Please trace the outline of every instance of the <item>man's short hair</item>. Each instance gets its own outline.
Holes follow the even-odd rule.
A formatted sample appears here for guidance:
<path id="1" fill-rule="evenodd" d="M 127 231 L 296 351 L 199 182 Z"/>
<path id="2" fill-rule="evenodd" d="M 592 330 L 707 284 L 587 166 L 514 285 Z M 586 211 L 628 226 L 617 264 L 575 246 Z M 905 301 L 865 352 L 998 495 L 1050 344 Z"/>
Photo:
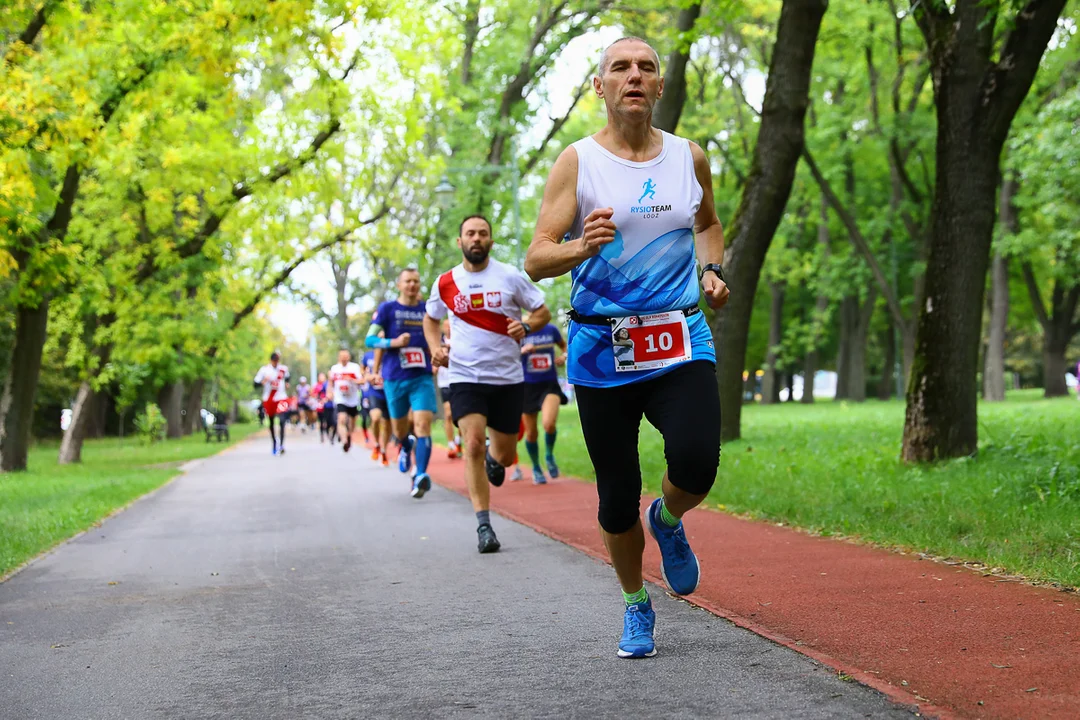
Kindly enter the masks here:
<path id="1" fill-rule="evenodd" d="M 270 358 L 271 361 L 276 361 L 280 360 L 280 354 L 276 351 L 275 351 L 271 353 Z"/>
<path id="2" fill-rule="evenodd" d="M 462 234 L 464 225 L 467 221 L 474 219 L 480 219 L 484 221 L 487 225 L 490 233 L 492 230 L 492 225 L 490 221 L 484 215 L 480 214 L 474 214 L 467 217 L 462 220 L 459 226 L 459 238 Z"/>
<path id="3" fill-rule="evenodd" d="M 644 39 L 636 36 L 626 36 L 616 40 L 605 48 L 601 56 L 598 75 L 602 77 L 607 68 L 609 61 L 609 52 L 617 44 L 630 41 L 635 41 L 643 43 L 651 49 L 656 57 L 657 69 L 658 74 L 660 70 L 660 59 L 656 50 Z"/>
<path id="4" fill-rule="evenodd" d="M 399 274 L 399 280 L 402 275 L 408 273 L 415 273 L 419 274 L 418 268 L 410 266 L 403 268 Z"/>

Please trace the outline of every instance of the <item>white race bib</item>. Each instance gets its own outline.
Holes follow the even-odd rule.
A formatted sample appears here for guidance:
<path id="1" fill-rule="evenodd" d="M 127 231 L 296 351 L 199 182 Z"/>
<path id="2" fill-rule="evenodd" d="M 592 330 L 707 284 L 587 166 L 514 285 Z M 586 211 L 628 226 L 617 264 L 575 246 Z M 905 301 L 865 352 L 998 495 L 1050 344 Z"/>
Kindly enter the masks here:
<path id="1" fill-rule="evenodd" d="M 688 325 L 685 313 L 681 310 L 616 319 L 612 329 L 612 338 L 616 372 L 650 370 L 666 367 L 693 359 Z"/>
<path id="2" fill-rule="evenodd" d="M 425 351 L 421 348 L 407 348 L 400 349 L 399 354 L 399 364 L 402 369 L 424 368 L 426 365 L 426 360 Z"/>

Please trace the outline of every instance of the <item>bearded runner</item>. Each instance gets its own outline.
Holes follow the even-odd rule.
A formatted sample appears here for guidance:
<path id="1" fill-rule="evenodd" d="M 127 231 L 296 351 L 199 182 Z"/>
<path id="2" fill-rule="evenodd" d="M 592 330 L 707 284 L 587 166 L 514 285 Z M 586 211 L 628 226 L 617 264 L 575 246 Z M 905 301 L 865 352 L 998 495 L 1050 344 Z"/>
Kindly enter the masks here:
<path id="1" fill-rule="evenodd" d="M 505 478 L 505 467 L 515 463 L 517 438 L 524 398 L 523 377 L 520 362 L 520 342 L 533 327 L 543 327 L 551 319 L 542 294 L 519 270 L 489 257 L 494 242 L 488 220 L 479 215 L 466 218 L 461 224 L 457 240 L 464 262 L 437 278 L 427 303 L 424 330 L 435 366 L 449 366 L 452 418 L 461 431 L 467 484 L 478 523 L 478 548 L 480 553 L 496 552 L 501 546 L 490 523 L 490 485 L 501 486 Z M 442 345 L 440 321 L 449 315 L 452 341 L 450 350 Z M 485 430 L 490 430 L 490 452 L 485 450 Z M 530 312 L 523 322 L 522 311 Z"/>

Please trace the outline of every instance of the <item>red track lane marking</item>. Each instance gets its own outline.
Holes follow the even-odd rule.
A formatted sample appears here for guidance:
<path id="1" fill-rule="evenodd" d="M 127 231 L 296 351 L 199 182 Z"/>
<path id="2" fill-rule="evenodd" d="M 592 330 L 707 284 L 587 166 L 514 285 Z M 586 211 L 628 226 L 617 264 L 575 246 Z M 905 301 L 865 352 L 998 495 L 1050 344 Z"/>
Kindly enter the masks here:
<path id="1" fill-rule="evenodd" d="M 703 567 L 701 587 L 686 600 L 755 633 L 812 658 L 923 714 L 943 718 L 1080 718 L 1080 599 L 1075 594 L 983 577 L 980 573 L 871 547 L 813 536 L 769 523 L 749 521 L 706 509 L 689 513 L 686 528 Z M 510 482 L 492 492 L 492 508 L 498 513 L 601 560 L 608 562 L 596 525 L 597 497 L 593 485 L 584 481 L 562 478 L 543 486 Z M 464 495 L 463 461 L 446 459 L 441 453 L 432 457 L 429 472 L 436 483 Z M 647 579 L 662 586 L 656 545 L 647 539 L 645 563 Z"/>

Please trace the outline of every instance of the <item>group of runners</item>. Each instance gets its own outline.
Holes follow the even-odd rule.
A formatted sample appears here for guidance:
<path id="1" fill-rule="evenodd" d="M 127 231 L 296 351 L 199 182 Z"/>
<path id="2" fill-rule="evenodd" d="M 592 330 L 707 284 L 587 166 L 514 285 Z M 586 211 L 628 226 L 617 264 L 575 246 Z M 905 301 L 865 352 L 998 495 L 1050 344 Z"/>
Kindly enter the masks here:
<path id="1" fill-rule="evenodd" d="M 501 547 L 490 518 L 491 488 L 503 485 L 507 468 L 516 464 L 519 436 L 523 434 L 536 483 L 546 480 L 539 452 L 539 431 L 544 428 L 546 473 L 559 476 L 554 454 L 558 409 L 566 401 L 556 371 L 565 362 L 567 379 L 574 386 L 584 439 L 595 471 L 599 527 L 624 595 L 624 625 L 617 652 L 623 658 L 654 656 L 655 614 L 641 574 L 645 527 L 660 546 L 662 577 L 675 595 L 691 594 L 699 585 L 700 565 L 688 542 L 681 517 L 702 502 L 716 479 L 720 450 L 720 413 L 713 337 L 698 302 L 718 310 L 729 298 L 723 272 L 724 236 L 714 208 L 710 165 L 700 146 L 652 127 L 652 111 L 664 88 L 656 51 L 640 38 L 622 38 L 605 49 L 592 88 L 607 107 L 607 124 L 597 133 L 572 144 L 557 158 L 546 184 L 536 229 L 522 271 L 491 258 L 492 228 L 486 217 L 474 214 L 461 222 L 457 241 L 463 262 L 439 276 L 423 302 L 419 274 L 411 268 L 400 272 L 397 299 L 379 306 L 366 337 L 363 369 L 344 350 L 325 381 L 333 391 L 338 433 L 348 451 L 357 412 L 366 408 L 376 429 L 374 457 L 385 463 L 390 435 L 399 441 L 398 469 L 412 474 L 411 493 L 420 498 L 430 489 L 431 425 L 438 410 L 435 384 L 443 391 L 442 409 L 450 455 L 463 454 L 468 489 L 476 519 L 479 552 L 490 553 Z M 637 445 L 642 416 L 662 433 L 667 466 L 660 496 L 641 513 L 641 475 Z M 531 282 L 570 273 L 572 278 L 570 322 L 566 338 L 554 327 L 542 293 Z M 275 355 L 256 377 L 271 403 L 289 376 Z"/>

